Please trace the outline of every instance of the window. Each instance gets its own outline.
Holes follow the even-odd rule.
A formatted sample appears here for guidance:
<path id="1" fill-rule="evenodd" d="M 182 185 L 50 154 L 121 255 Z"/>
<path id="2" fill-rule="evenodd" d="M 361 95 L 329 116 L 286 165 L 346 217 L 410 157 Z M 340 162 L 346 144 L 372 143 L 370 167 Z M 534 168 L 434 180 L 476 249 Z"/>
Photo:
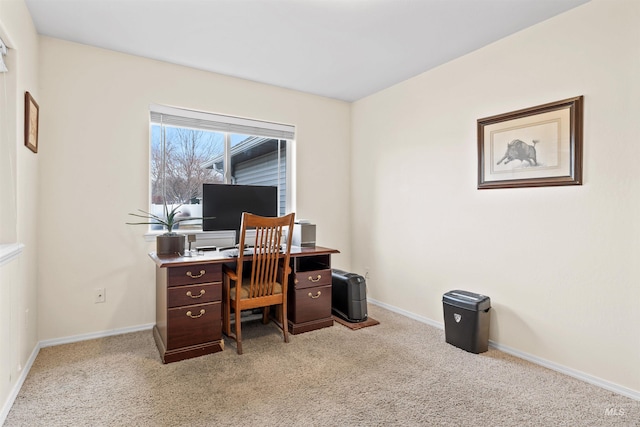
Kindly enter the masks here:
<path id="1" fill-rule="evenodd" d="M 276 186 L 278 190 L 279 214 L 282 215 L 291 210 L 291 165 L 294 130 L 293 126 L 154 105 L 150 109 L 150 151 L 151 212 L 162 216 L 164 202 L 171 207 L 182 204 L 181 215 L 201 217 L 202 183 L 214 183 Z M 180 227 L 196 230 L 201 229 L 201 220 L 180 222 Z"/>

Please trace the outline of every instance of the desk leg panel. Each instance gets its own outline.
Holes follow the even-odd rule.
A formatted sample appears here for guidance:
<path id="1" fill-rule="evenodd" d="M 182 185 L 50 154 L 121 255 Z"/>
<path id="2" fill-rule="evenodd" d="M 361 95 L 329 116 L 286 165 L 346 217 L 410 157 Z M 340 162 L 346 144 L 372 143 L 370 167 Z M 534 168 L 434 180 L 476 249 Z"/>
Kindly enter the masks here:
<path id="1" fill-rule="evenodd" d="M 156 340 L 162 342 L 164 348 L 166 347 L 167 341 L 167 281 L 167 269 L 165 268 L 156 267 L 156 324 L 154 328 L 154 336 L 158 335 Z"/>
<path id="2" fill-rule="evenodd" d="M 214 353 L 224 350 L 224 341 L 222 340 L 215 341 L 193 346 L 180 348 L 175 350 L 166 350 L 157 327 L 154 327 L 153 332 L 154 338 L 163 364 L 170 363 Z"/>
<path id="3" fill-rule="evenodd" d="M 334 322 L 332 317 L 325 319 L 320 319 L 302 323 L 294 323 L 290 321 L 288 322 L 289 328 L 289 332 L 295 335 L 327 327 L 332 327 Z"/>

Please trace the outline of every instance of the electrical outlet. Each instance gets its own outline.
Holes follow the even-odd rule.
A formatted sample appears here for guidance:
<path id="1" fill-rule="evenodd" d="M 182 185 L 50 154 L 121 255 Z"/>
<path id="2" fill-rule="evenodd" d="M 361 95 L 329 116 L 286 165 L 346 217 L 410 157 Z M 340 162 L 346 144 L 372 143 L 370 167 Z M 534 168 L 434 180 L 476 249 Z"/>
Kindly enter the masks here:
<path id="1" fill-rule="evenodd" d="M 106 295 L 105 288 L 96 288 L 94 292 L 94 303 L 104 303 L 106 300 Z"/>

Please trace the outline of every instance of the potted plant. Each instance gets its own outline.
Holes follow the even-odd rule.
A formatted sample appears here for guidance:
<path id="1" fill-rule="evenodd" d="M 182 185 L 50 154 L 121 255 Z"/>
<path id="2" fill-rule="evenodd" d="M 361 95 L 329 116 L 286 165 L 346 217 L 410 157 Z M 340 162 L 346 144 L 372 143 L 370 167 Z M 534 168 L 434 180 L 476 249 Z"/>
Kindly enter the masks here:
<path id="1" fill-rule="evenodd" d="M 183 206 L 178 205 L 169 210 L 168 205 L 164 203 L 164 216 L 160 216 L 138 209 L 140 213 L 128 213 L 130 215 L 148 220 L 145 222 L 128 222 L 127 225 L 160 225 L 164 228 L 166 228 L 166 232 L 156 237 L 157 255 L 183 254 L 185 246 L 185 236 L 174 232 L 173 229 L 178 227 L 180 222 L 192 220 L 201 220 L 206 218 L 198 217 L 180 216 L 181 212 L 179 209 Z"/>

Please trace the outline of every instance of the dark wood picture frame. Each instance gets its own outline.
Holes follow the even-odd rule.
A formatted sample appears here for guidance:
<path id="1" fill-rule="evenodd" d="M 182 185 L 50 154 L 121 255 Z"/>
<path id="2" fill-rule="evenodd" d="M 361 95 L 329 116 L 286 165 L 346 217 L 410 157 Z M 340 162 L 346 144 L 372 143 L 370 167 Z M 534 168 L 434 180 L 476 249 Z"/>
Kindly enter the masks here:
<path id="1" fill-rule="evenodd" d="M 25 146 L 35 153 L 39 152 L 38 151 L 39 116 L 39 106 L 35 100 L 28 91 L 25 94 L 25 115 L 24 138 Z"/>
<path id="2" fill-rule="evenodd" d="M 582 185 L 583 121 L 583 95 L 538 106 L 484 118 L 477 120 L 478 144 L 478 189 L 554 186 L 571 185 Z"/>

